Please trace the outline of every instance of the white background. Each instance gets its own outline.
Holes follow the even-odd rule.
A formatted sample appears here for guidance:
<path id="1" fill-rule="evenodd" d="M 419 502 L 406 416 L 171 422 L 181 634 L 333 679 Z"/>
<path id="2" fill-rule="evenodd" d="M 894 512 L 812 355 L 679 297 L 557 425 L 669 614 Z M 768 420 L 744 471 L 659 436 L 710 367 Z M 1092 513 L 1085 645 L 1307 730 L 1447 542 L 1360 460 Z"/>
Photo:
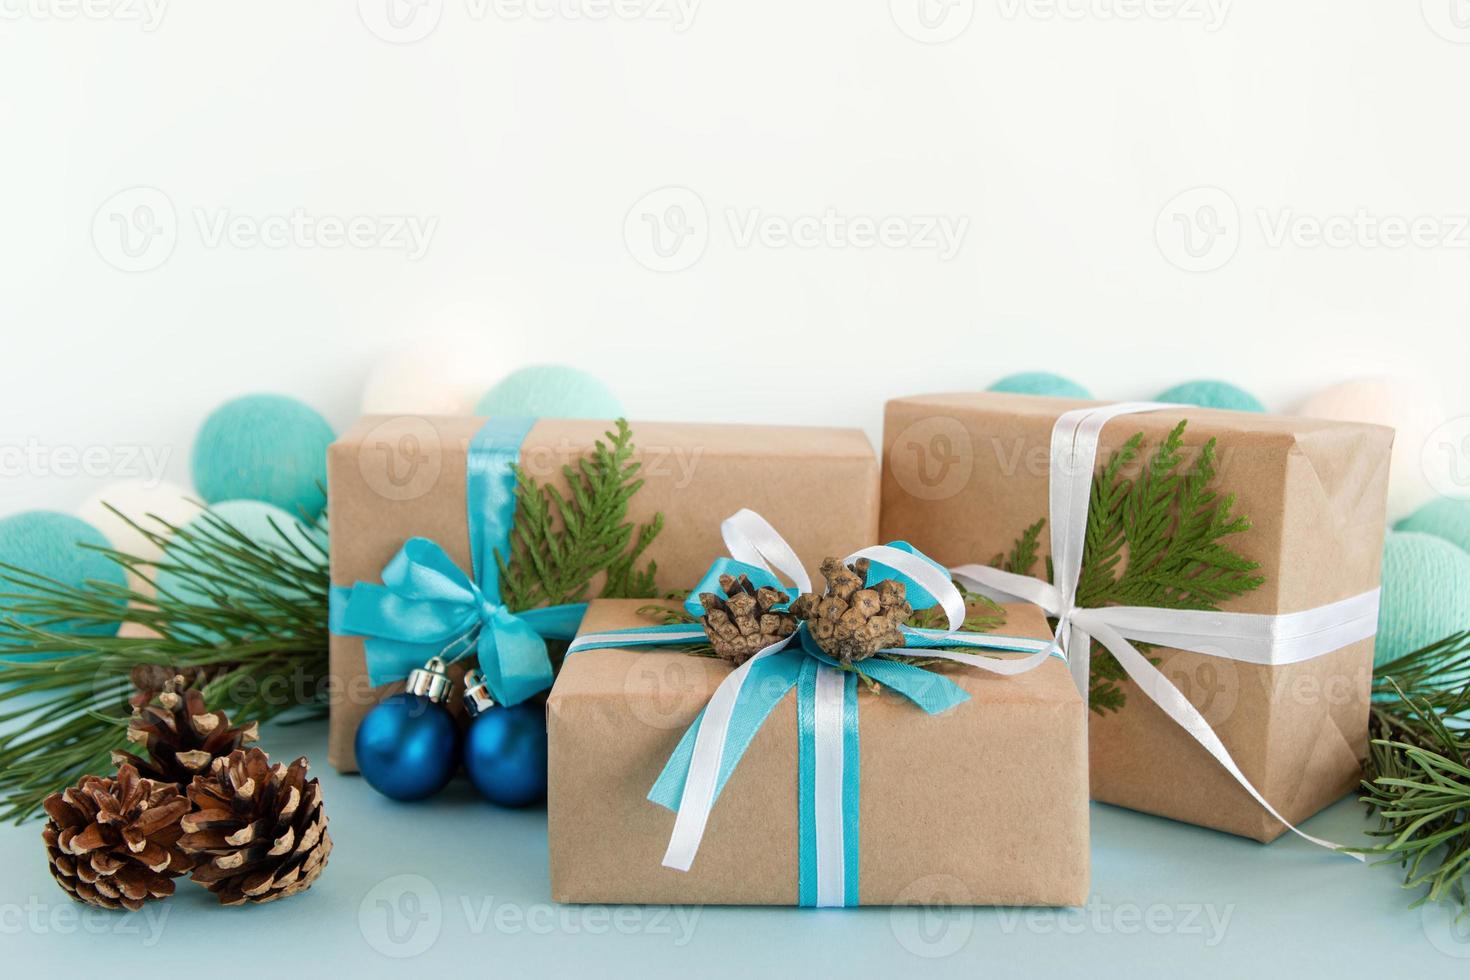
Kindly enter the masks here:
<path id="1" fill-rule="evenodd" d="M 0 285 L 0 446 L 150 448 L 167 454 L 169 477 L 187 483 L 189 441 L 210 407 L 235 394 L 274 390 L 306 399 L 340 428 L 356 415 L 365 374 L 377 359 L 422 335 L 469 328 L 504 351 L 485 379 L 519 363 L 560 360 L 599 373 L 638 417 L 860 424 L 876 436 L 888 395 L 982 387 L 1004 373 L 1049 365 L 1107 397 L 1144 396 L 1199 375 L 1230 378 L 1284 409 L 1323 384 L 1368 372 L 1406 372 L 1446 386 L 1455 411 L 1465 411 L 1470 327 L 1470 134 L 1459 106 L 1470 87 L 1470 2 L 1174 0 L 870 0 L 803 4 L 762 0 L 501 0 L 262 0 L 233 4 L 106 0 L 0 0 Z M 363 218 L 370 239 L 404 216 L 433 231 L 421 256 L 390 241 L 329 247 L 330 231 L 276 245 L 210 237 L 222 219 L 249 231 L 296 212 L 318 221 Z M 0 480 L 0 512 L 35 505 L 70 510 L 113 474 L 60 478 L 36 467 Z M 1333 246 L 1311 240 L 1311 229 L 1362 213 L 1377 222 L 1426 218 L 1425 241 L 1394 246 L 1358 224 Z M 850 232 L 798 247 L 773 238 L 831 210 Z M 922 234 L 933 215 L 965 230 L 952 256 Z M 896 244 L 867 244 L 856 228 L 895 217 Z M 653 251 L 649 221 L 682 243 L 664 260 Z M 769 219 L 766 235 L 743 236 L 751 217 Z"/>

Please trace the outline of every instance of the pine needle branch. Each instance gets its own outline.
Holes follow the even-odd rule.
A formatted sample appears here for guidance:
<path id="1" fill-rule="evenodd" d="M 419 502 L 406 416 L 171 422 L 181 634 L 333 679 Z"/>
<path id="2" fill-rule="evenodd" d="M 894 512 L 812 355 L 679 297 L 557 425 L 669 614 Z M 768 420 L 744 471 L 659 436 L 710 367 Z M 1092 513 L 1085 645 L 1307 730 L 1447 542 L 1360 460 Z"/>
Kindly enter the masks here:
<path id="1" fill-rule="evenodd" d="M 199 595 L 141 591 L 100 581 L 73 586 L 16 566 L 0 564 L 0 709 L 0 794 L 4 800 L 0 818 L 21 822 L 36 812 L 43 797 L 85 773 L 107 771 L 111 749 L 123 747 L 137 672 L 148 668 L 191 675 L 211 710 L 223 709 L 240 721 L 264 721 L 299 707 L 324 707 L 327 670 L 327 602 L 329 583 L 326 552 L 316 541 L 272 524 L 273 532 L 256 541 L 212 511 L 183 528 L 149 514 L 140 521 L 117 514 L 156 547 L 169 546 L 164 558 L 154 562 L 108 548 L 90 547 L 155 589 L 163 572 Z M 127 635 L 89 635 L 80 631 L 120 623 L 133 627 Z"/>

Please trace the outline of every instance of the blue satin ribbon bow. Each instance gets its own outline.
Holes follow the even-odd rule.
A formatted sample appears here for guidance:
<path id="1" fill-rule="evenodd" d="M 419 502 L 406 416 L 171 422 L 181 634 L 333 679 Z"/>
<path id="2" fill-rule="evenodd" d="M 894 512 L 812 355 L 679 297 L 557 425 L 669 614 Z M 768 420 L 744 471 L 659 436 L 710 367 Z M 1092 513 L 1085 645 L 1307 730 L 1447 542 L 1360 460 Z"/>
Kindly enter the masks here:
<path id="1" fill-rule="evenodd" d="M 457 641 L 465 641 L 462 656 L 474 651 L 493 698 L 502 705 L 518 704 L 549 688 L 554 677 L 545 639 L 573 639 L 586 608 L 586 603 L 555 606 L 513 613 L 500 601 L 498 552 L 508 554 L 515 509 L 515 464 L 534 419 L 510 418 L 487 420 L 469 445 L 467 459 L 467 519 L 474 577 L 462 570 L 437 542 L 424 538 L 410 538 L 382 570 L 382 584 L 359 582 L 350 587 L 333 587 L 331 594 L 331 632 L 363 636 L 369 682 L 374 687 L 400 680 Z"/>

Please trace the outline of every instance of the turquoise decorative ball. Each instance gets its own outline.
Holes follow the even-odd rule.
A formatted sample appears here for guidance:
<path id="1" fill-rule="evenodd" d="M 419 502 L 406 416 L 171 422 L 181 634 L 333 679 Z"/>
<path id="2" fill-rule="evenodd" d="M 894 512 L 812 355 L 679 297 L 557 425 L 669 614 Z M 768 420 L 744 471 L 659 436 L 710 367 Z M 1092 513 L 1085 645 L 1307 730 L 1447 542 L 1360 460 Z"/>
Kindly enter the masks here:
<path id="1" fill-rule="evenodd" d="M 1395 525 L 1395 530 L 1433 535 L 1470 552 L 1470 501 L 1441 497 L 1421 507 Z"/>
<path id="2" fill-rule="evenodd" d="M 311 556 L 326 547 L 326 533 L 318 527 L 305 525 L 282 509 L 257 500 L 231 500 L 217 503 L 185 524 L 181 532 L 189 532 L 219 540 L 228 540 L 228 532 L 221 530 L 209 518 L 210 514 L 254 541 L 293 557 L 292 545 Z M 208 589 L 220 589 L 220 583 L 210 583 L 208 588 L 195 576 L 169 566 L 180 566 L 184 569 L 199 570 L 200 562 L 186 551 L 184 545 L 171 545 L 165 547 L 156 578 L 159 591 L 189 602 L 208 604 L 214 601 Z M 280 589 L 280 594 L 291 598 L 290 590 Z M 226 594 L 244 595 L 230 592 L 226 587 Z"/>
<path id="3" fill-rule="evenodd" d="M 1053 373 L 1037 371 L 1012 374 L 992 384 L 988 391 L 1082 399 L 1092 399 L 1093 395 L 1088 389 L 1074 381 Z"/>
<path id="4" fill-rule="evenodd" d="M 93 581 L 124 587 L 127 583 L 123 567 L 99 553 L 79 547 L 84 544 L 104 548 L 112 547 L 103 533 L 83 520 L 66 514 L 49 511 L 28 511 L 0 519 L 0 560 L 74 587 Z M 85 635 L 110 636 L 117 632 L 119 623 L 89 624 L 69 627 L 65 624 L 49 625 L 48 629 Z M 7 581 L 0 584 L 0 591 L 28 596 L 39 595 L 38 590 Z M 43 616 L 16 613 L 16 620 L 33 625 L 44 620 Z M 0 600 L 0 609 L 10 616 L 12 600 Z"/>
<path id="5" fill-rule="evenodd" d="M 1384 551 L 1379 625 L 1374 659 L 1377 666 L 1470 627 L 1470 554 L 1445 540 L 1425 533 L 1389 532 Z"/>
<path id="6" fill-rule="evenodd" d="M 293 398 L 271 395 L 252 395 L 228 401 L 209 416 L 197 436 L 193 451 L 193 477 L 198 492 L 207 503 L 240 499 L 263 501 L 313 520 L 325 507 L 326 452 L 334 437 L 333 429 L 319 413 Z"/>
<path id="7" fill-rule="evenodd" d="M 1265 405 L 1252 394 L 1230 383 L 1216 380 L 1196 380 L 1171 387 L 1158 395 L 1155 401 L 1247 412 L 1266 412 Z"/>
<path id="8" fill-rule="evenodd" d="M 475 414 L 486 417 L 517 416 L 581 419 L 612 419 L 624 415 L 623 407 L 611 390 L 597 378 L 583 371 L 560 365 L 537 365 L 514 371 L 492 387 L 476 404 Z"/>

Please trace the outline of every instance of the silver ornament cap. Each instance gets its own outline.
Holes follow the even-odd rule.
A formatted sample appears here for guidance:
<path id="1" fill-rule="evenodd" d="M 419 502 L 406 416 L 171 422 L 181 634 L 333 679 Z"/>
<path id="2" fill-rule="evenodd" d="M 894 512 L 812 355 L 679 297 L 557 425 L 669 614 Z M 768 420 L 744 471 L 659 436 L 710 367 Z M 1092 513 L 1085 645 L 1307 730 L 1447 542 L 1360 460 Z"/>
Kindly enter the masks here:
<path id="1" fill-rule="evenodd" d="M 483 675 L 478 669 L 471 669 L 465 676 L 465 691 L 462 697 L 463 704 L 469 716 L 474 717 L 494 707 L 496 703 L 492 697 Z"/>
<path id="2" fill-rule="evenodd" d="M 440 657 L 433 657 L 423 667 L 412 670 L 407 678 L 406 693 L 422 696 L 434 703 L 443 703 L 451 692 L 453 684 L 448 674 L 445 662 Z"/>

